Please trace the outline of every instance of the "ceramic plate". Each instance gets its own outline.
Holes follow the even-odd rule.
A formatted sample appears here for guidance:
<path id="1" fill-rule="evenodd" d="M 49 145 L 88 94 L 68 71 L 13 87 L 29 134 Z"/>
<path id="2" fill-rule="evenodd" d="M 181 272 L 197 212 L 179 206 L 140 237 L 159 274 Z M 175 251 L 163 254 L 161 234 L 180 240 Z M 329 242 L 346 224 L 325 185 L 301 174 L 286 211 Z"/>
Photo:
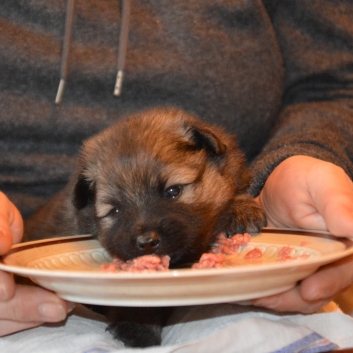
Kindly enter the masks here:
<path id="1" fill-rule="evenodd" d="M 214 269 L 183 269 L 146 273 L 103 272 L 100 268 L 100 264 L 110 262 L 111 258 L 95 239 L 88 236 L 80 236 L 51 239 L 14 245 L 9 254 L 2 259 L 0 269 L 30 278 L 39 285 L 57 293 L 62 298 L 79 303 L 125 306 L 166 306 L 204 304 L 247 300 L 277 293 L 290 289 L 300 280 L 315 272 L 319 267 L 353 253 L 353 242 L 346 239 L 334 238 L 319 232 L 306 232 L 266 229 L 260 234 L 253 237 L 251 241 L 236 254 L 227 258 L 227 267 Z M 297 260 L 279 261 L 279 255 L 282 247 L 291 247 L 291 256 Z M 263 254 L 259 259 L 245 260 L 244 255 L 254 248 L 260 249 Z"/>

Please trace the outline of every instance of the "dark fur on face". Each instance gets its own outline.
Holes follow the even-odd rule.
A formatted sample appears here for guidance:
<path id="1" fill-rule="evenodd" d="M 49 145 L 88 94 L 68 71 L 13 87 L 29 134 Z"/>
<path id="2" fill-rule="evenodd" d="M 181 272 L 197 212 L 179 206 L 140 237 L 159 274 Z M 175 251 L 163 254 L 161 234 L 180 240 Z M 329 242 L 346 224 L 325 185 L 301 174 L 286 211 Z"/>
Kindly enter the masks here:
<path id="1" fill-rule="evenodd" d="M 244 157 L 237 147 L 234 136 L 226 134 L 220 127 L 210 126 L 181 110 L 169 108 L 160 108 L 142 112 L 120 122 L 85 142 L 81 152 L 77 169 L 66 189 L 52 200 L 26 224 L 26 241 L 49 236 L 93 233 L 110 254 L 126 260 L 147 254 L 170 255 L 172 267 L 178 267 L 197 261 L 203 252 L 207 252 L 219 233 L 223 232 L 230 237 L 236 233 L 257 232 L 266 224 L 263 212 L 247 193 L 250 181 L 250 173 L 246 167 Z"/>

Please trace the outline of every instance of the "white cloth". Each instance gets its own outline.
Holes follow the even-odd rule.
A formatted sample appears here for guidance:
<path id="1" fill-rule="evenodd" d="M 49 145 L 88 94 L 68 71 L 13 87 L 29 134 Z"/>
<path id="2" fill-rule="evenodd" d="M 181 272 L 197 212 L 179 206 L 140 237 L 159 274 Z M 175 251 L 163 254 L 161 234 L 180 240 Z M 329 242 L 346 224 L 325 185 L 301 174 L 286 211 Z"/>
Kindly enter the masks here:
<path id="1" fill-rule="evenodd" d="M 124 348 L 121 343 L 113 339 L 109 333 L 105 332 L 106 324 L 101 318 L 89 312 L 81 306 L 62 324 L 46 325 L 0 338 L 0 352 L 13 353 L 141 353 L 254 353 L 289 353 L 322 352 L 335 349 L 353 347 L 353 318 L 339 311 L 318 313 L 310 315 L 279 315 L 266 311 L 234 304 L 213 305 L 182 307 L 177 310 L 163 331 L 163 346 L 143 349 Z"/>

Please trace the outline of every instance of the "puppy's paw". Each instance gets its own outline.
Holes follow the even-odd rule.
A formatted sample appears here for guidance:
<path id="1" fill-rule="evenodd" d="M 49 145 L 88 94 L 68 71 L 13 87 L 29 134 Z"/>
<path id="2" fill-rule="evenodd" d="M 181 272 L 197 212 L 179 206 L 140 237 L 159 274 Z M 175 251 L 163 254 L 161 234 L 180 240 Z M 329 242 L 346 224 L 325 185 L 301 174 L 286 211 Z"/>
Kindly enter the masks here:
<path id="1" fill-rule="evenodd" d="M 220 231 L 225 233 L 229 237 L 239 233 L 242 234 L 247 233 L 252 234 L 259 233 L 263 227 L 265 227 L 267 223 L 265 214 L 261 206 L 256 203 L 249 195 L 242 195 L 237 197 L 229 208 L 221 218 L 224 225 L 220 224 Z"/>
<path id="2" fill-rule="evenodd" d="M 161 337 L 162 327 L 158 325 L 141 324 L 133 322 L 118 322 L 109 325 L 107 329 L 113 336 L 114 338 L 119 340 L 123 342 L 126 347 L 136 347 L 143 348 L 153 346 L 159 346 L 161 343 Z"/>

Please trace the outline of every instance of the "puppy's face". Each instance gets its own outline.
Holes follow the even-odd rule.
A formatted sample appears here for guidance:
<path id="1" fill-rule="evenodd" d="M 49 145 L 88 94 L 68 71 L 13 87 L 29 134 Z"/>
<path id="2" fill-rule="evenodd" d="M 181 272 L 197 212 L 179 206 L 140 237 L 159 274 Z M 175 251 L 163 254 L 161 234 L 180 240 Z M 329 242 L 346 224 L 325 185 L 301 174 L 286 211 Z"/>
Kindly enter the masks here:
<path id="1" fill-rule="evenodd" d="M 73 200 L 79 222 L 89 224 L 89 231 L 95 233 L 102 244 L 110 254 L 126 260 L 139 256 L 148 254 L 169 255 L 171 259 L 171 266 L 178 266 L 198 260 L 202 253 L 208 251 L 214 238 L 219 218 L 233 200 L 236 193 L 243 190 L 249 182 L 242 155 L 238 152 L 232 138 L 220 131 L 213 129 L 182 111 L 170 109 L 156 109 L 120 122 L 104 132 L 87 141 L 82 152 L 80 170 L 74 187 Z"/>

